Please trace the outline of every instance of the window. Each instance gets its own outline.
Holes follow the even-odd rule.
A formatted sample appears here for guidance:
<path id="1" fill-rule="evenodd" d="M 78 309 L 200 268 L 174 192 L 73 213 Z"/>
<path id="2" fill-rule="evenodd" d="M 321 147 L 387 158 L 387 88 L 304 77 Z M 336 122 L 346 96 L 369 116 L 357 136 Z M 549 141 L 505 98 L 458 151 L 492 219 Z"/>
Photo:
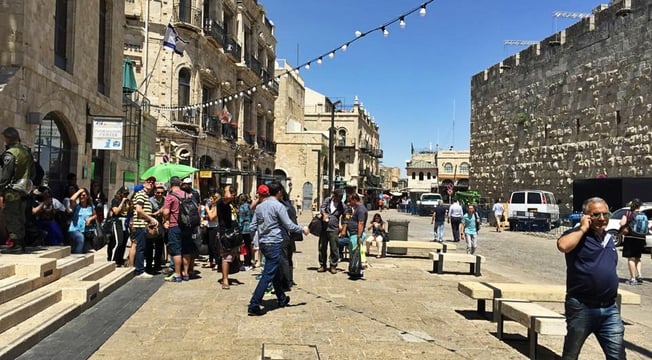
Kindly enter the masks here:
<path id="1" fill-rule="evenodd" d="M 97 76 L 98 86 L 98 92 L 106 95 L 108 92 L 106 67 L 108 63 L 107 52 L 107 46 L 108 44 L 107 39 L 109 32 L 110 23 L 107 19 L 107 7 L 106 0 L 100 0 L 99 5 L 99 23 L 98 56 Z"/>
<path id="2" fill-rule="evenodd" d="M 424 180 L 424 174 L 423 172 L 419 172 L 419 179 L 420 181 Z"/>
<path id="3" fill-rule="evenodd" d="M 467 163 L 462 163 L 460 166 L 460 173 L 463 174 L 468 174 L 469 172 L 469 164 Z"/>
<path id="4" fill-rule="evenodd" d="M 527 195 L 527 203 L 530 204 L 541 204 L 542 202 L 541 195 L 540 193 L 532 192 L 528 192 Z"/>
<path id="5" fill-rule="evenodd" d="M 340 162 L 338 168 L 338 174 L 336 175 L 343 177 L 345 176 L 345 172 L 346 164 L 345 162 Z"/>
<path id="6" fill-rule="evenodd" d="M 338 147 L 339 146 L 345 146 L 346 144 L 346 130 L 344 129 L 340 129 L 338 133 L 337 140 Z"/>
<path id="7" fill-rule="evenodd" d="M 68 71 L 68 17 L 68 6 L 69 0 L 56 0 L 55 17 L 54 42 L 55 62 L 55 66 L 67 71 Z"/>
<path id="8" fill-rule="evenodd" d="M 429 171 L 427 174 L 427 179 L 431 179 L 432 177 L 431 178 L 431 174 Z"/>
<path id="9" fill-rule="evenodd" d="M 191 78 L 189 69 L 183 68 L 179 71 L 178 104 L 180 106 L 184 106 L 189 105 L 190 101 L 190 78 Z"/>
<path id="10" fill-rule="evenodd" d="M 452 173 L 453 171 L 453 167 L 452 163 L 445 163 L 443 167 L 445 173 Z"/>
<path id="11" fill-rule="evenodd" d="M 416 173 L 414 172 L 412 172 L 412 176 L 411 176 L 414 181 L 416 178 Z"/>
<path id="12" fill-rule="evenodd" d="M 523 192 L 516 192 L 512 194 L 510 203 L 517 204 L 524 204 L 525 202 L 525 193 Z"/>

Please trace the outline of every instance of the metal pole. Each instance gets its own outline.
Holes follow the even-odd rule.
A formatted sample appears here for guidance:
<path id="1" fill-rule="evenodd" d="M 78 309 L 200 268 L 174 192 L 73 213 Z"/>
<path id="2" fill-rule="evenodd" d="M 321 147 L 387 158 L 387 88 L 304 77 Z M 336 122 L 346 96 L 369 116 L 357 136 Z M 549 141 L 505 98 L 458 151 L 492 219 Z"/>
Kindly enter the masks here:
<path id="1" fill-rule="evenodd" d="M 331 113 L 331 120 L 329 132 L 329 147 L 328 170 L 328 178 L 329 182 L 328 184 L 329 194 L 332 194 L 333 190 L 333 186 L 334 156 L 334 141 L 335 125 L 334 121 L 335 113 L 335 107 L 341 103 L 341 99 L 332 104 Z"/>
<path id="2" fill-rule="evenodd" d="M 317 193 L 316 191 L 317 197 L 316 196 L 317 202 L 317 207 L 321 206 L 320 197 L 321 191 L 322 193 L 323 186 L 321 183 L 321 149 L 314 149 L 311 151 L 317 152 Z"/>

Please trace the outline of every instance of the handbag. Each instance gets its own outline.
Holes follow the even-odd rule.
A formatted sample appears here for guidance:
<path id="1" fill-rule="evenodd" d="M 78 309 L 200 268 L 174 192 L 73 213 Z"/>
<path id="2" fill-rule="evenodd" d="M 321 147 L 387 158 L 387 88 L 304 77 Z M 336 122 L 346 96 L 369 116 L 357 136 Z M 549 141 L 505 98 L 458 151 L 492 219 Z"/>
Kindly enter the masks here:
<path id="1" fill-rule="evenodd" d="M 146 235 L 148 239 L 153 239 L 158 237 L 160 233 L 159 225 L 155 226 L 148 225 L 150 226 L 147 227 L 147 235 Z"/>
<path id="2" fill-rule="evenodd" d="M 239 226 L 236 225 L 220 233 L 220 240 L 224 249 L 231 249 L 239 247 L 243 242 L 243 238 L 240 231 Z"/>
<path id="3" fill-rule="evenodd" d="M 92 246 L 94 250 L 99 250 L 107 244 L 108 240 L 105 232 L 103 226 L 100 226 L 95 220 L 93 223 L 94 224 L 90 229 L 89 233 L 91 238 Z"/>
<path id="4" fill-rule="evenodd" d="M 308 226 L 309 230 L 310 233 L 315 236 L 320 236 L 323 230 L 324 226 L 323 222 L 319 215 L 318 215 L 313 218 Z"/>

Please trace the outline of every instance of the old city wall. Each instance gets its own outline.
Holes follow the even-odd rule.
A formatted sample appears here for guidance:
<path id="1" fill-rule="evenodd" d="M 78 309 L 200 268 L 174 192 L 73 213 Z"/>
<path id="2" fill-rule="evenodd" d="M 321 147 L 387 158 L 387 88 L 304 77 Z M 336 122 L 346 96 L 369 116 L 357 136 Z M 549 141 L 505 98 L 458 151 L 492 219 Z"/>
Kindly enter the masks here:
<path id="1" fill-rule="evenodd" d="M 652 176 L 652 0 L 617 1 L 613 6 L 595 9 L 593 15 L 474 76 L 472 80 L 471 141 L 471 188 L 479 190 L 485 196 L 506 198 L 514 190 L 532 188 L 553 191 L 562 202 L 561 209 L 567 211 L 572 208 L 572 181 L 577 178 L 632 176 Z"/>

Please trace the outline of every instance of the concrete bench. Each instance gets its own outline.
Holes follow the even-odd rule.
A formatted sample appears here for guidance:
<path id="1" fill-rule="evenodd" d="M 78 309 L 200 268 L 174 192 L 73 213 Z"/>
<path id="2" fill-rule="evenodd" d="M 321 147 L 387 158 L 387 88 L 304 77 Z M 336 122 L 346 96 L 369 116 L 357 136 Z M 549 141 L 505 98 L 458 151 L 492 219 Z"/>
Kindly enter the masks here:
<path id="1" fill-rule="evenodd" d="M 498 314 L 497 329 L 497 338 L 502 339 L 504 334 L 503 330 L 504 326 L 504 320 L 508 319 L 517 322 L 526 327 L 528 331 L 527 336 L 529 343 L 529 355 L 530 359 L 536 359 L 536 353 L 538 342 L 538 335 L 566 336 L 566 322 L 564 316 L 556 312 L 526 300 L 508 299 L 495 299 L 494 302 L 495 309 L 494 313 Z"/>
<path id="2" fill-rule="evenodd" d="M 485 313 L 485 308 L 486 300 L 492 300 L 495 298 L 514 298 L 540 302 L 557 302 L 561 303 L 565 302 L 566 290 L 566 285 L 507 283 L 466 281 L 458 282 L 458 291 L 471 298 L 477 301 L 477 308 L 479 313 Z M 619 310 L 622 304 L 633 305 L 640 305 L 641 301 L 640 295 L 624 289 L 619 288 L 618 292 L 617 303 Z"/>
<path id="3" fill-rule="evenodd" d="M 470 266 L 469 272 L 477 276 L 481 276 L 481 264 L 483 257 L 479 255 L 459 253 L 430 252 L 429 254 L 431 259 L 433 260 L 433 272 L 438 274 L 442 274 L 443 270 L 444 262 L 449 262 L 468 263 Z"/>
<path id="4" fill-rule="evenodd" d="M 456 250 L 456 245 L 449 243 L 432 242 L 420 241 L 385 241 L 383 248 L 383 255 L 385 255 L 386 249 L 391 248 L 414 249 L 434 250 L 438 252 L 446 252 L 450 250 Z"/>

